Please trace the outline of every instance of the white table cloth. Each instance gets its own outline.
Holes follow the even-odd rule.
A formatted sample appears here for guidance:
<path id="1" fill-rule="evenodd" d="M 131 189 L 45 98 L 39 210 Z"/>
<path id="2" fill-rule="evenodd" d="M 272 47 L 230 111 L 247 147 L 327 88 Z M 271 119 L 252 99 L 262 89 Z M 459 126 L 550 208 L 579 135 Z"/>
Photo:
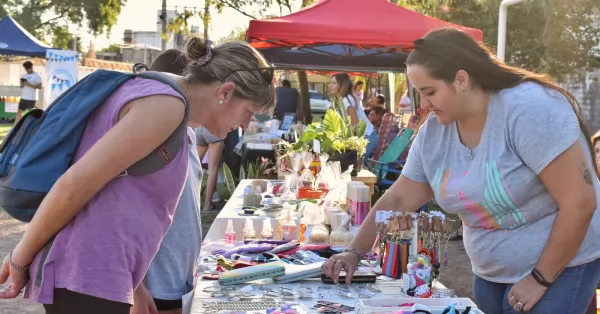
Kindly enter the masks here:
<path id="1" fill-rule="evenodd" d="M 242 180 L 229 200 L 215 219 L 205 237 L 203 241 L 214 241 L 223 239 L 226 231 L 228 220 L 232 220 L 234 229 L 236 233 L 236 241 L 242 241 L 242 233 L 245 226 L 246 219 L 249 218 L 253 220 L 256 237 L 259 238 L 263 228 L 263 222 L 266 218 L 270 220 L 274 236 L 277 237 L 278 225 L 278 218 L 267 218 L 261 210 L 258 216 L 242 216 L 237 213 L 242 212 L 243 202 L 243 194 L 245 186 L 251 185 L 253 180 Z"/>

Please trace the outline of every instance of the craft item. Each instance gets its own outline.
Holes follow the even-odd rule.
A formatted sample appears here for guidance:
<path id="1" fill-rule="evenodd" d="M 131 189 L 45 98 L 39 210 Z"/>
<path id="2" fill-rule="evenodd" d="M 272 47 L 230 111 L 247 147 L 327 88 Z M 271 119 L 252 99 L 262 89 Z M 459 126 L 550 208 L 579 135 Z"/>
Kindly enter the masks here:
<path id="1" fill-rule="evenodd" d="M 283 303 L 272 300 L 263 300 L 258 302 L 252 301 L 226 301 L 210 302 L 203 304 L 203 313 L 220 313 L 221 311 L 240 312 L 247 312 L 264 311 L 270 308 L 276 308 L 283 305 Z"/>
<path id="2" fill-rule="evenodd" d="M 253 186 L 251 185 L 246 185 L 244 189 L 244 194 L 253 194 L 254 190 L 253 191 Z"/>
<path id="3" fill-rule="evenodd" d="M 332 230 L 334 230 L 341 226 L 347 230 L 350 230 L 348 224 L 344 224 L 344 222 L 347 216 L 347 214 L 343 212 L 339 213 L 334 213 L 332 214 L 331 225 Z"/>
<path id="4" fill-rule="evenodd" d="M 361 225 L 366 218 L 370 209 L 370 204 L 371 196 L 369 187 L 365 185 L 359 185 L 357 186 L 353 186 L 353 199 L 351 199 L 351 207 L 354 218 L 353 225 L 357 226 Z"/>
<path id="5" fill-rule="evenodd" d="M 235 244 L 236 239 L 236 235 L 235 231 L 233 227 L 233 221 L 230 219 L 229 218 L 227 225 L 227 227 L 225 233 L 225 240 L 229 243 L 231 244 Z"/>
<path id="6" fill-rule="evenodd" d="M 266 252 L 271 250 L 276 246 L 272 244 L 268 244 L 264 243 L 266 244 L 246 244 L 226 251 L 221 255 L 226 258 L 230 258 L 233 254 L 248 253 L 261 253 Z"/>
<path id="7" fill-rule="evenodd" d="M 361 186 L 365 184 L 359 181 L 349 181 L 346 183 L 346 187 L 345 194 L 346 196 L 344 204 L 346 204 L 348 209 L 349 207 L 350 209 L 351 200 L 351 196 L 354 196 L 354 190 L 352 186 Z"/>
<path id="8" fill-rule="evenodd" d="M 421 254 L 415 257 L 411 257 L 408 266 L 408 274 L 410 278 L 410 288 L 407 292 L 407 295 L 412 296 L 424 298 L 429 298 L 432 294 L 432 290 L 430 287 L 432 280 L 432 275 L 433 265 L 431 264 L 431 260 L 429 256 Z"/>
<path id="9" fill-rule="evenodd" d="M 245 206 L 242 208 L 244 216 L 245 215 L 254 215 L 256 212 L 256 207 L 249 206 Z"/>
<path id="10" fill-rule="evenodd" d="M 324 262 L 319 262 L 306 265 L 285 265 L 285 274 L 272 278 L 273 282 L 280 284 L 289 283 L 315 277 L 319 277 L 322 273 L 321 266 Z"/>
<path id="11" fill-rule="evenodd" d="M 298 228 L 297 223 L 294 219 L 292 215 L 291 208 L 287 207 L 289 208 L 284 208 L 285 212 L 282 212 L 282 217 L 279 224 L 279 234 L 280 239 L 285 240 L 293 240 L 298 238 L 297 235 Z"/>
<path id="12" fill-rule="evenodd" d="M 267 181 L 265 180 L 254 180 L 252 181 L 252 185 L 254 188 L 255 194 L 259 194 L 266 193 L 267 191 Z M 258 190 L 259 189 L 261 190 Z"/>
<path id="13" fill-rule="evenodd" d="M 256 234 L 254 228 L 253 220 L 250 218 L 246 218 L 244 230 L 243 228 L 243 240 L 249 240 L 256 239 Z"/>
<path id="14" fill-rule="evenodd" d="M 325 243 L 329 243 L 329 232 L 324 224 L 320 223 L 320 224 L 313 226 L 313 227 L 308 240 L 308 243 L 315 244 Z"/>
<path id="15" fill-rule="evenodd" d="M 251 244 L 249 243 L 256 244 L 268 244 L 277 245 L 288 244 L 289 242 L 290 241 L 286 241 L 277 239 L 254 239 L 256 240 L 251 240 L 243 241 L 245 245 L 246 244 Z"/>
<path id="16" fill-rule="evenodd" d="M 263 222 L 263 228 L 261 234 L 261 239 L 272 239 L 273 237 L 273 231 L 270 219 L 269 218 L 265 218 Z"/>
<path id="17" fill-rule="evenodd" d="M 298 187 L 298 197 L 296 197 L 300 200 L 303 199 L 307 199 L 308 197 L 308 191 L 312 190 L 312 187 L 305 187 L 302 186 Z"/>
<path id="18" fill-rule="evenodd" d="M 311 199 L 313 199 L 320 200 L 323 194 L 324 193 L 320 190 L 309 190 L 307 191 L 306 192 L 306 198 Z"/>
<path id="19" fill-rule="evenodd" d="M 243 207 L 251 206 L 254 207 L 259 207 L 262 200 L 262 196 L 259 194 L 244 194 L 243 199 Z"/>
<path id="20" fill-rule="evenodd" d="M 285 273 L 285 267 L 283 262 L 277 261 L 278 262 L 273 262 L 229 271 L 219 274 L 219 284 L 223 286 L 228 286 L 242 283 L 254 280 L 262 279 L 267 278 L 272 278 L 281 275 Z"/>
<path id="21" fill-rule="evenodd" d="M 356 271 L 353 276 L 351 283 L 375 283 L 377 276 L 375 273 L 367 271 Z M 333 279 L 324 274 L 320 277 L 323 283 L 332 284 L 334 283 Z M 338 282 L 342 283 L 345 282 L 346 276 L 346 271 L 341 271 L 338 278 Z"/>
<path id="22" fill-rule="evenodd" d="M 268 251 L 269 253 L 278 254 L 282 252 L 288 251 L 292 249 L 296 248 L 301 245 L 300 244 L 298 241 L 294 240 L 287 243 L 279 245 Z"/>
<path id="23" fill-rule="evenodd" d="M 444 267 L 448 267 L 449 262 L 448 243 L 450 239 L 453 232 L 453 221 L 452 221 L 446 217 L 444 224 L 444 261 L 443 263 Z"/>
<path id="24" fill-rule="evenodd" d="M 278 218 L 281 214 L 283 207 L 283 205 L 275 204 L 270 204 L 272 205 L 267 205 L 263 208 L 263 212 L 264 212 L 266 217 L 273 218 Z"/>
<path id="25" fill-rule="evenodd" d="M 302 155 L 302 159 L 303 169 L 301 174 L 300 177 L 301 186 L 306 187 L 312 188 L 315 181 L 315 178 L 311 170 L 311 162 L 312 164 L 314 158 L 312 152 L 303 152 Z M 301 197 L 298 198 L 301 199 Z"/>
<path id="26" fill-rule="evenodd" d="M 343 211 L 338 207 L 330 207 L 325 209 L 325 224 L 329 226 L 331 229 L 331 223 L 332 215 L 336 213 L 340 213 Z"/>
<path id="27" fill-rule="evenodd" d="M 331 246 L 338 246 L 347 247 L 350 243 L 353 237 L 349 230 L 346 228 L 351 218 L 351 216 L 344 213 L 340 215 L 344 215 L 344 219 L 341 224 L 338 225 L 337 228 L 332 231 L 329 237 L 329 242 Z"/>
<path id="28" fill-rule="evenodd" d="M 405 242 L 387 242 L 385 245 L 385 254 L 383 258 L 382 270 L 382 274 L 389 277 L 397 279 L 401 278 L 403 270 L 406 266 L 408 261 L 409 249 L 409 243 Z"/>

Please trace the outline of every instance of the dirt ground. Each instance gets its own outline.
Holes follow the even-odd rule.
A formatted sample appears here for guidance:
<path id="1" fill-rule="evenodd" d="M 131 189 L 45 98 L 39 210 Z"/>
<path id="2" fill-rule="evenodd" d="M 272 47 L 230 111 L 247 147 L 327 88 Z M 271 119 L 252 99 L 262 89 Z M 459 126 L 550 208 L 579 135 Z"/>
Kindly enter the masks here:
<path id="1" fill-rule="evenodd" d="M 472 297 L 472 275 L 470 262 L 467 256 L 461 241 L 449 242 L 449 266 L 441 270 L 441 282 L 447 287 L 455 290 L 456 294 L 463 297 Z M 0 259 L 4 259 L 22 236 L 26 225 L 8 217 L 4 212 L 0 211 Z M 0 314 L 44 314 L 43 308 L 37 304 L 21 298 L 10 300 L 0 300 Z M 206 224 L 203 222 L 203 230 L 205 234 L 210 226 L 210 220 L 206 219 Z"/>

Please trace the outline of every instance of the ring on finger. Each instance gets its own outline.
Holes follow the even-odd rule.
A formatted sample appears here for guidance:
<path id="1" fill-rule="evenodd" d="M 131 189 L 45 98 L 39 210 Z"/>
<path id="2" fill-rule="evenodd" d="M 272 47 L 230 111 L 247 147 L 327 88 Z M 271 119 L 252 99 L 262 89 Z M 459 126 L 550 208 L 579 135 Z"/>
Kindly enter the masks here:
<path id="1" fill-rule="evenodd" d="M 514 309 L 518 311 L 522 310 L 524 305 L 524 304 L 518 301 L 517 301 L 514 306 Z"/>

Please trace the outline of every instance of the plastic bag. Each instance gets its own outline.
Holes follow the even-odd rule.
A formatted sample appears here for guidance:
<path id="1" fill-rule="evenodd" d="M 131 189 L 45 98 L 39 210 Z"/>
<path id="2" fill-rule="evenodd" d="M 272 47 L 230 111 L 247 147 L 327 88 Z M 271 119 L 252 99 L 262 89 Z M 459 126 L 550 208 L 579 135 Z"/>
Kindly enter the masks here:
<path id="1" fill-rule="evenodd" d="M 334 229 L 331 233 L 329 237 L 329 242 L 331 246 L 340 246 L 347 247 L 350 243 L 353 237 L 351 233 L 347 228 L 351 219 L 351 216 L 346 214 L 346 215 L 341 224 Z"/>
<path id="2" fill-rule="evenodd" d="M 302 164 L 302 153 L 295 153 L 290 156 L 292 172 L 286 176 L 285 183 L 285 190 L 282 196 L 282 200 L 287 201 L 295 201 L 296 199 L 298 183 L 300 179 L 299 172 L 301 168 Z"/>
<path id="3" fill-rule="evenodd" d="M 313 161 L 313 153 L 311 152 L 303 152 L 302 155 L 302 164 L 304 168 L 300 176 L 298 184 L 298 187 L 305 187 L 312 188 L 315 181 L 315 178 L 310 168 L 311 164 Z"/>

